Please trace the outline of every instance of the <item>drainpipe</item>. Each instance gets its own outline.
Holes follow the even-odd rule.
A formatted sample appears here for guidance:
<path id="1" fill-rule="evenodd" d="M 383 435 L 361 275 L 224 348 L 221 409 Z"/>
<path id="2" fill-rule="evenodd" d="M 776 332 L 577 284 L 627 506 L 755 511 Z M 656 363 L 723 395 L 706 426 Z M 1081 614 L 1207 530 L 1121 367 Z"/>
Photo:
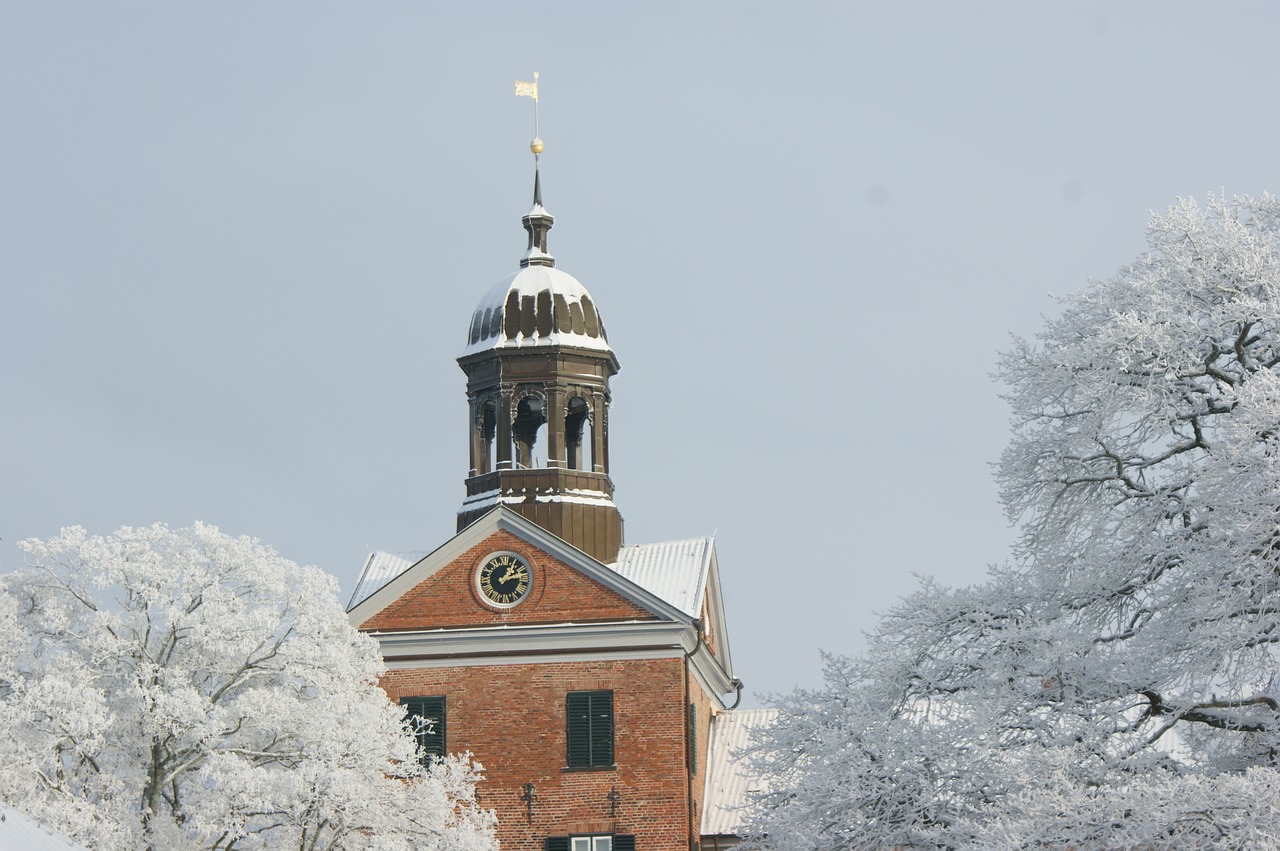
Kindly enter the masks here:
<path id="1" fill-rule="evenodd" d="M 692 851 L 700 836 L 694 823 L 694 774 L 689 771 L 690 753 L 697 742 L 690 741 L 688 720 L 691 701 L 690 676 L 690 660 L 703 644 L 704 622 L 699 618 L 691 622 L 696 631 L 695 646 L 684 655 L 684 703 L 682 707 L 682 724 L 685 728 L 685 737 L 686 763 L 684 769 L 687 778 L 688 846 Z M 696 718 L 693 735 L 696 740 Z"/>

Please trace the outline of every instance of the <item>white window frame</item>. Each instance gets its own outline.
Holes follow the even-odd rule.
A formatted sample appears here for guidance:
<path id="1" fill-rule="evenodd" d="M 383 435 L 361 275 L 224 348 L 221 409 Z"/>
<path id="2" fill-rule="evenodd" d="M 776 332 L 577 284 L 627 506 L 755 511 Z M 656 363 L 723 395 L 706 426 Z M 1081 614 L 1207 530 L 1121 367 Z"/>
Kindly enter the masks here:
<path id="1" fill-rule="evenodd" d="M 613 851 L 613 835 L 609 835 L 577 836 L 570 836 L 570 851 Z"/>

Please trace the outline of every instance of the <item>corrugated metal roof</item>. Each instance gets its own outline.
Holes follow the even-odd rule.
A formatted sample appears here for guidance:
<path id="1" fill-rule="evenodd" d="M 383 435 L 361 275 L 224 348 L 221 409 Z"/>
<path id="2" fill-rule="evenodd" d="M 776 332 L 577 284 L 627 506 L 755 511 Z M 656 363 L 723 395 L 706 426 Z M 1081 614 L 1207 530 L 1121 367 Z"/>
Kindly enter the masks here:
<path id="1" fill-rule="evenodd" d="M 707 537 L 692 539 L 626 546 L 620 549 L 617 561 L 608 567 L 693 618 L 700 617 L 715 539 Z M 369 555 L 347 609 L 352 609 L 427 555 L 426 551 L 396 553 L 376 551 Z"/>
<path id="2" fill-rule="evenodd" d="M 708 745 L 707 774 L 701 830 L 702 835 L 734 836 L 739 835 L 743 807 L 748 791 L 766 791 L 768 783 L 762 778 L 749 776 L 744 765 L 733 758 L 749 745 L 754 731 L 774 721 L 777 716 L 777 709 L 766 708 L 749 710 L 732 710 L 719 713 L 713 717 Z"/>
<path id="3" fill-rule="evenodd" d="M 714 546 L 714 538 L 707 537 L 684 540 L 625 546 L 620 549 L 616 563 L 610 565 L 617 573 L 659 597 L 693 618 L 700 617 L 704 590 Z"/>
<path id="4" fill-rule="evenodd" d="M 677 608 L 692 618 L 700 617 L 714 546 L 714 539 L 709 537 L 626 546 L 620 549 L 616 563 L 607 566 L 620 575 Z M 428 552 L 396 552 L 375 551 L 369 555 L 347 609 L 352 609 L 423 558 Z"/>
<path id="5" fill-rule="evenodd" d="M 85 847 L 71 842 L 17 810 L 7 806 L 0 805 L 0 851 L 86 851 Z"/>
<path id="6" fill-rule="evenodd" d="M 370 554 L 362 571 L 355 590 L 348 606 L 348 610 L 353 608 L 424 557 L 427 552 L 412 552 L 396 553 L 377 551 Z"/>

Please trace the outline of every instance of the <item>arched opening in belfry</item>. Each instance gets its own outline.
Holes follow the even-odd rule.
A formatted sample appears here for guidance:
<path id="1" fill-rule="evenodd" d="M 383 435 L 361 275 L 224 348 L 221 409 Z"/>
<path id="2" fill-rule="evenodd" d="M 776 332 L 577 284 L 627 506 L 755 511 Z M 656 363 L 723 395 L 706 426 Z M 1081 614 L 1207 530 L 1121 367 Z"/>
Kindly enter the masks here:
<path id="1" fill-rule="evenodd" d="M 497 418 L 496 413 L 496 405 L 492 402 L 486 402 L 481 405 L 477 418 L 476 427 L 476 447 L 475 474 L 482 474 L 490 472 L 494 469 L 494 450 Z"/>
<path id="2" fill-rule="evenodd" d="M 590 408 L 585 398 L 574 396 L 569 401 L 566 407 L 564 427 L 565 443 L 565 465 L 567 469 L 592 471 L 592 452 Z"/>
<path id="3" fill-rule="evenodd" d="M 516 469 L 527 469 L 546 466 L 545 457 L 539 458 L 535 455 L 540 430 L 544 427 L 547 422 L 545 402 L 538 396 L 526 396 L 520 400 L 513 423 L 512 434 L 515 452 L 514 465 Z"/>

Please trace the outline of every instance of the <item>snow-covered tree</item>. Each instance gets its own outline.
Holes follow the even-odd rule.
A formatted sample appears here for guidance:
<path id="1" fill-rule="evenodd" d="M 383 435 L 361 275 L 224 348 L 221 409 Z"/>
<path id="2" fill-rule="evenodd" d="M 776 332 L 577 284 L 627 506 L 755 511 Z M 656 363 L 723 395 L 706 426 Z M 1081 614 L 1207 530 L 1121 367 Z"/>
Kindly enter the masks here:
<path id="1" fill-rule="evenodd" d="M 375 644 L 352 628 L 338 603 L 334 580 L 314 568 L 298 566 L 251 539 L 230 537 L 199 523 L 190 529 L 125 528 L 108 537 L 94 537 L 75 527 L 48 541 L 26 541 L 27 568 L 0 577 L 0 798 L 95 849 L 178 851 L 182 849 L 463 849 L 495 849 L 493 817 L 475 799 L 476 766 L 456 756 L 424 767 L 401 712 L 376 685 L 383 667 Z"/>
<path id="2" fill-rule="evenodd" d="M 755 757 L 774 776 L 774 792 L 759 802 L 754 828 L 788 849 L 863 847 L 1122 847 L 1275 845 L 1280 832 L 1280 468 L 1280 201 L 1264 196 L 1179 203 L 1151 220 L 1147 252 L 1112 278 L 1062 300 L 1062 310 L 1033 341 L 1016 340 L 998 369 L 1013 412 L 1013 436 L 997 470 L 1004 506 L 1021 531 L 1012 560 L 977 587 L 951 590 L 928 583 L 885 616 L 861 658 L 828 658 L 824 688 L 783 697 L 780 716 Z"/>

